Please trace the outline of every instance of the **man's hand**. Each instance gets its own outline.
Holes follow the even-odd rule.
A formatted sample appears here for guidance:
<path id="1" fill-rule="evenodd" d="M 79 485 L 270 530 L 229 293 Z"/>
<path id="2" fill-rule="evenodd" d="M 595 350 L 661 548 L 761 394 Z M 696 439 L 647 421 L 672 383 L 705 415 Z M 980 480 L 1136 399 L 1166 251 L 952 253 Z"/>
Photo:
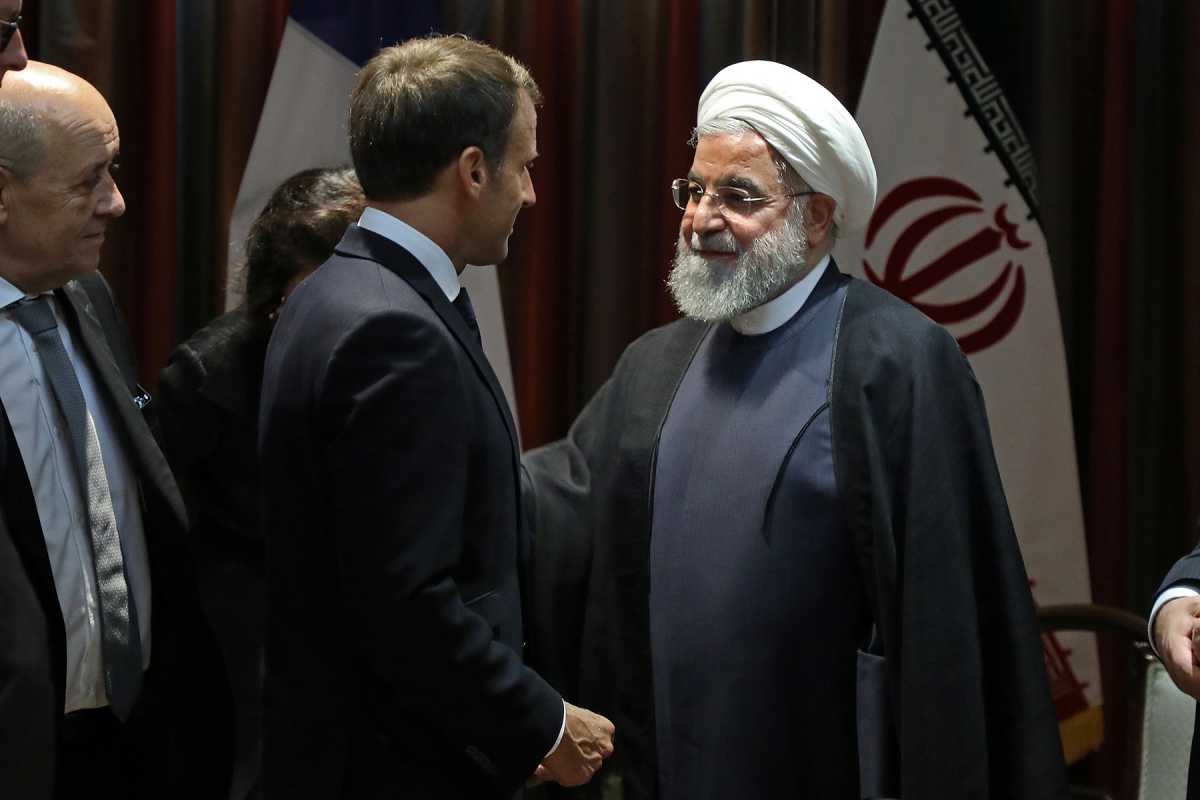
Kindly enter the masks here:
<path id="1" fill-rule="evenodd" d="M 533 781 L 552 780 L 564 786 L 578 786 L 588 782 L 599 769 L 603 761 L 613 754 L 614 724 L 604 717 L 582 708 L 566 703 L 566 723 L 562 739 L 555 749 L 538 768 L 533 777 Z"/>
<path id="2" fill-rule="evenodd" d="M 1180 690 L 1195 698 L 1200 699 L 1200 597 L 1183 597 L 1168 601 L 1158 610 L 1154 624 L 1154 634 L 1156 648 L 1165 667 L 1173 681 Z"/>

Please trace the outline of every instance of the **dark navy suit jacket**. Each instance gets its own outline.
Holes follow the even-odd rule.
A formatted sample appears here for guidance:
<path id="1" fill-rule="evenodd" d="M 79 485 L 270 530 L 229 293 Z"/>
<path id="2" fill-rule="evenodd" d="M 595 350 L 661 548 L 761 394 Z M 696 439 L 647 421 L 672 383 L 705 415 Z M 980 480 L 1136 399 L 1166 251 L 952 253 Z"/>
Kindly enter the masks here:
<path id="1" fill-rule="evenodd" d="M 264 690 L 264 787 L 268 798 L 499 797 L 516 792 L 554 743 L 564 714 L 560 695 L 522 663 L 517 437 L 504 397 L 475 337 L 423 266 L 409 252 L 385 238 L 352 225 L 330 260 L 301 285 L 285 304 L 268 349 L 259 426 L 268 571 L 267 675 Z"/>

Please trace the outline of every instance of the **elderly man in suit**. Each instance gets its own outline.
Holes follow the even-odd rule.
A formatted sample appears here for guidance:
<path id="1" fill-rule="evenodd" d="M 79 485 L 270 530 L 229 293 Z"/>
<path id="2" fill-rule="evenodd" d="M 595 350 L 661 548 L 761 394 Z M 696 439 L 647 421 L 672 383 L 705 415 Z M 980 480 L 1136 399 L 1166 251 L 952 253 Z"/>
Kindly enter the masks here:
<path id="1" fill-rule="evenodd" d="M 101 95 L 81 78 L 49 65 L 30 63 L 28 69 L 6 75 L 0 93 L 0 413 L 0 712 L 0 794 L 10 797 L 219 797 L 227 781 L 228 693 L 215 647 L 198 610 L 184 543 L 186 520 L 178 491 L 146 420 L 149 398 L 137 385 L 129 342 L 106 283 L 96 270 L 107 227 L 126 207 L 114 179 L 120 139 L 114 116 Z"/>
<path id="2" fill-rule="evenodd" d="M 328 260 L 288 298 L 268 346 L 259 429 L 268 563 L 268 585 L 263 782 L 268 798 L 509 797 L 534 773 L 569 785 L 585 782 L 612 750 L 610 722 L 571 704 L 523 663 L 517 435 L 504 396 L 483 352 L 472 308 L 458 277 L 467 264 L 502 263 L 517 214 L 536 200 L 528 169 L 536 156 L 536 85 L 524 67 L 499 51 L 462 37 L 431 37 L 384 49 L 363 68 L 350 100 L 350 150 L 368 205 Z"/>

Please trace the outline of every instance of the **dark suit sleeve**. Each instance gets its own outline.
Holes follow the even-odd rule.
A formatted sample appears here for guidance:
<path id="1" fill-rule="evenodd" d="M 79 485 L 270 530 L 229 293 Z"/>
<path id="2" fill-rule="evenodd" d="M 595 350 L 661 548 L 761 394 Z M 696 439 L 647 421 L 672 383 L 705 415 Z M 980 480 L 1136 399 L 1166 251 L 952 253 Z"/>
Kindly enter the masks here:
<path id="1" fill-rule="evenodd" d="M 1169 571 L 1155 594 L 1156 598 L 1168 589 L 1177 586 L 1186 586 L 1200 590 L 1200 544 L 1193 551 L 1179 560 Z"/>
<path id="2" fill-rule="evenodd" d="M 50 650 L 42 608 L 26 576 L 26 569 L 11 535 L 4 508 L 0 506 L 0 755 L 0 786 L 8 797 L 51 798 L 54 775 L 53 753 L 57 744 L 53 720 L 62 713 L 61 696 L 52 678 L 48 658 Z"/>
<path id="3" fill-rule="evenodd" d="M 495 640 L 489 622 L 466 606 L 452 575 L 461 555 L 469 453 L 474 425 L 468 392 L 480 391 L 474 374 L 461 367 L 452 348 L 458 346 L 429 321 L 391 311 L 366 320 L 345 336 L 334 351 L 319 392 L 320 439 L 324 442 L 333 519 L 338 520 L 329 540 L 354 637 L 372 674 L 385 688 L 382 714 L 418 715 L 450 742 L 489 759 L 504 780 L 519 781 L 530 775 L 557 738 L 563 716 L 562 698 L 507 647 Z"/>

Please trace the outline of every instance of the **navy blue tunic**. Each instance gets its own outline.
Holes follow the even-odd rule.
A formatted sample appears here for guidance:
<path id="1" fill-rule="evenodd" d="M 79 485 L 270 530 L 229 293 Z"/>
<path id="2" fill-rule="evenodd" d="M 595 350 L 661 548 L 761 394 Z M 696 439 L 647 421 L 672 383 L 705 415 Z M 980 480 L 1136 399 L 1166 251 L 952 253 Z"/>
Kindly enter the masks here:
<path id="1" fill-rule="evenodd" d="M 680 385 L 665 422 L 655 464 L 650 559 L 650 624 L 661 798 L 668 800 L 740 797 L 858 798 L 855 720 L 855 652 L 864 632 L 864 606 L 854 547 L 837 501 L 827 397 L 834 338 L 846 284 L 826 276 L 800 311 L 780 328 L 761 336 L 742 336 L 727 325 L 716 325 L 705 338 Z"/>

